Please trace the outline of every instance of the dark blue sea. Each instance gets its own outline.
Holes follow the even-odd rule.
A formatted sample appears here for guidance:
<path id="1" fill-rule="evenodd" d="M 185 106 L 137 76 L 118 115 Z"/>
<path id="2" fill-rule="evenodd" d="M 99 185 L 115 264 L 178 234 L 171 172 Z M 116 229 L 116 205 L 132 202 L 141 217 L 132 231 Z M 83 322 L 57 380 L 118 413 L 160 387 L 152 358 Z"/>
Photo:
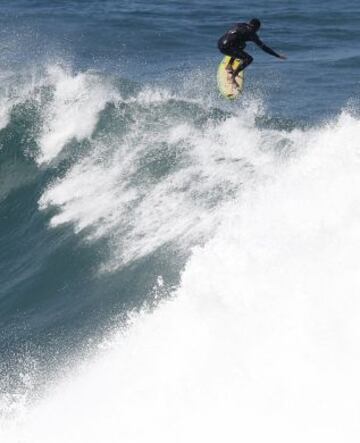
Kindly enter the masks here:
<path id="1" fill-rule="evenodd" d="M 360 436 L 360 80 L 360 3 L 354 0 L 254 1 L 106 0 L 2 0 L 0 4 L 0 439 L 1 443 L 277 442 L 359 442 Z M 245 73 L 245 92 L 239 100 L 229 103 L 218 94 L 215 71 L 222 57 L 217 48 L 217 40 L 233 23 L 257 17 L 262 21 L 260 39 L 289 58 L 282 62 L 249 43 L 247 49 L 255 60 Z"/>

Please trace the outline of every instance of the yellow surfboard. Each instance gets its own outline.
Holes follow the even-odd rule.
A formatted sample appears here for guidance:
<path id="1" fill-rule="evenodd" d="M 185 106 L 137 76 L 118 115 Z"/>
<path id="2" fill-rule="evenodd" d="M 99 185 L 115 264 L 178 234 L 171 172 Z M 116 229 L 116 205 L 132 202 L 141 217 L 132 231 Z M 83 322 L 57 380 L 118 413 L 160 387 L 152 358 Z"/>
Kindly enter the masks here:
<path id="1" fill-rule="evenodd" d="M 219 90 L 222 95 L 229 100 L 233 100 L 239 97 L 243 91 L 244 83 L 244 71 L 240 72 L 235 79 L 238 86 L 236 87 L 233 83 L 230 76 L 226 71 L 225 68 L 230 60 L 230 56 L 225 56 L 219 65 L 217 73 L 217 81 Z M 240 60 L 236 59 L 233 64 L 233 69 L 237 68 L 241 62 Z"/>

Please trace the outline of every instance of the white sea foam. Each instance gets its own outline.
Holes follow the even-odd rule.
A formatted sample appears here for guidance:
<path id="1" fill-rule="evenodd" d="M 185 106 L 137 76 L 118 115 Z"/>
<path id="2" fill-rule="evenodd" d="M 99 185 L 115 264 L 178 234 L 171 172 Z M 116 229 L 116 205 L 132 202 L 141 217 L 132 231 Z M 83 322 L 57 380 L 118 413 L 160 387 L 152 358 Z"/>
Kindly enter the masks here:
<path id="1" fill-rule="evenodd" d="M 37 102 L 41 109 L 42 117 L 41 128 L 37 138 L 39 149 L 37 160 L 39 164 L 47 163 L 56 158 L 65 146 L 73 139 L 80 141 L 86 138 L 90 138 L 97 124 L 100 112 L 104 109 L 107 103 L 117 101 L 120 97 L 113 87 L 104 78 L 92 71 L 73 73 L 71 68 L 62 66 L 58 64 L 50 64 L 44 69 L 35 67 L 25 72 L 16 73 L 4 70 L 0 71 L 0 79 L 3 85 L 0 91 L 0 130 L 4 128 L 9 124 L 12 111 L 16 105 L 23 104 L 29 100 Z M 41 95 L 44 88 L 51 88 L 51 98 L 45 101 Z M 34 134 L 38 132 L 38 128 L 34 128 Z"/>
<path id="2" fill-rule="evenodd" d="M 65 177 L 50 186 L 40 200 L 40 207 L 44 209 L 50 206 L 58 207 L 58 213 L 51 219 L 51 227 L 71 222 L 76 232 L 86 229 L 90 238 L 111 237 L 112 256 L 105 267 L 112 270 L 126 263 L 151 253 L 163 245 L 174 242 L 186 248 L 195 240 L 207 238 L 219 224 L 223 217 L 225 205 L 239 196 L 243 187 L 267 177 L 274 166 L 278 168 L 277 159 L 279 154 L 272 148 L 272 144 L 285 138 L 281 132 L 266 130 L 260 131 L 254 128 L 255 111 L 251 109 L 246 113 L 203 127 L 195 126 L 192 121 L 174 121 L 167 114 L 167 94 L 150 93 L 146 90 L 136 98 L 135 107 L 127 111 L 135 119 L 125 136 L 114 137 L 107 141 L 94 142 L 94 150 L 88 157 L 74 166 Z M 157 176 L 157 171 L 165 167 L 168 171 Z M 158 114 L 159 118 L 151 118 L 153 114 Z M 185 102 L 177 106 L 187 106 Z M 155 171 L 149 172 L 152 167 Z"/>
<path id="3" fill-rule="evenodd" d="M 10 120 L 10 111 L 12 107 L 12 104 L 9 99 L 5 96 L 0 98 L 0 130 L 6 127 L 8 124 Z"/>
<path id="4" fill-rule="evenodd" d="M 47 82 L 54 87 L 53 98 L 43 110 L 44 124 L 38 141 L 41 151 L 37 161 L 40 163 L 45 163 L 50 161 L 58 155 L 67 143 L 74 139 L 78 141 L 91 137 L 98 121 L 99 114 L 104 108 L 107 102 L 112 101 L 116 99 L 116 95 L 110 86 L 104 85 L 104 80 L 100 80 L 98 76 L 93 73 L 88 72 L 73 74 L 66 69 L 58 65 L 52 65 L 48 67 L 46 76 Z"/>
<path id="5" fill-rule="evenodd" d="M 297 153 L 288 164 L 276 171 L 272 181 L 259 182 L 239 198 L 227 204 L 222 223 L 211 240 L 202 247 L 195 248 L 183 274 L 181 284 L 170 300 L 162 302 L 154 312 L 136 315 L 127 330 L 114 333 L 96 356 L 50 388 L 46 396 L 15 421 L 5 423 L 1 441 L 23 443 L 68 442 L 195 442 L 243 441 L 250 442 L 358 442 L 360 437 L 360 384 L 358 375 L 360 371 L 360 304 L 359 251 L 360 231 L 360 121 L 344 113 L 335 123 L 316 130 L 296 131 L 289 135 Z M 217 128 L 205 145 L 214 147 L 215 134 L 224 138 L 224 145 L 232 150 L 232 141 L 226 138 L 227 130 Z M 257 143 L 264 143 L 263 135 L 246 133 L 250 140 L 245 146 L 256 150 Z M 195 152 L 200 165 L 207 167 L 205 146 Z"/>

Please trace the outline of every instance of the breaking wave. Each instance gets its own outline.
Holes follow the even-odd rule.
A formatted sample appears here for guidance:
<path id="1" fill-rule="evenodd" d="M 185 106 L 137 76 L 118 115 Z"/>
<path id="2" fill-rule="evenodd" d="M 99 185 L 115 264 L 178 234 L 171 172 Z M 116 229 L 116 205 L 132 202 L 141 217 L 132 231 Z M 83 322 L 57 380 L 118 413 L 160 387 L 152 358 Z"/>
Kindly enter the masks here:
<path id="1" fill-rule="evenodd" d="M 75 274 L 62 275 L 62 282 L 74 291 L 61 304 L 55 294 L 41 313 L 66 324 L 73 309 L 81 316 L 84 301 L 92 297 L 93 311 L 113 289 L 108 279 L 118 273 L 131 275 L 129 293 L 136 298 L 134 282 L 143 279 L 142 260 L 170 261 L 178 280 L 170 281 L 157 265 L 136 306 L 121 306 L 126 318 L 117 319 L 85 356 L 76 348 L 67 353 L 68 367 L 54 377 L 51 370 L 39 390 L 32 370 L 22 372 L 17 382 L 2 384 L 0 435 L 5 442 L 138 442 L 147 440 L 188 442 L 229 440 L 260 441 L 357 441 L 360 356 L 358 351 L 360 282 L 358 275 L 360 228 L 360 160 L 359 151 L 360 121 L 353 111 L 342 111 L 336 120 L 306 129 L 293 122 L 278 122 L 268 116 L 260 100 L 249 96 L 235 111 L 223 106 L 216 98 L 188 94 L 185 80 L 184 95 L 156 86 L 140 89 L 132 82 L 108 77 L 96 72 L 75 73 L 54 65 L 31 81 L 18 79 L 1 97 L 1 202 L 30 216 L 7 229 L 19 242 L 29 235 L 36 237 L 38 252 L 7 263 L 7 274 L 17 280 L 0 295 L 8 313 L 20 281 L 24 286 L 41 271 L 51 279 L 49 264 L 56 248 L 77 237 L 95 259 Z M 36 310 L 36 297 L 27 302 Z M 83 291 L 81 304 L 75 290 Z M 57 232 L 60 237 L 45 237 Z"/>

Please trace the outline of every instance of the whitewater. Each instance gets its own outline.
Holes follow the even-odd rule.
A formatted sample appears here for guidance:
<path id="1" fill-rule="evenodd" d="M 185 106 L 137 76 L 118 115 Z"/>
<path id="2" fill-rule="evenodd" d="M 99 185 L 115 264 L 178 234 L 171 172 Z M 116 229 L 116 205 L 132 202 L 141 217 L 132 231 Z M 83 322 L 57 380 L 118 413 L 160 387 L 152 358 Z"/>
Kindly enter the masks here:
<path id="1" fill-rule="evenodd" d="M 263 97 L 250 93 L 235 111 L 219 103 L 215 96 L 194 95 L 193 77 L 185 80 L 179 92 L 159 86 L 135 87 L 94 71 L 76 71 L 54 63 L 30 80 L 16 81 L 16 91 L 7 89 L 1 99 L 1 128 L 6 131 L 27 111 L 33 119 L 24 123 L 26 135 L 16 163 L 8 157 L 2 180 L 1 201 L 28 184 L 36 184 L 36 215 L 46 218 L 46 231 L 80 237 L 80 243 L 96 248 L 97 260 L 91 267 L 91 278 L 105 285 L 108 277 L 160 252 L 160 263 L 178 257 L 179 279 L 175 283 L 160 271 L 146 288 L 146 296 L 124 315 L 118 315 L 98 340 L 90 341 L 85 350 L 70 350 L 59 370 L 43 369 L 39 380 L 35 368 L 24 365 L 14 384 L 9 373 L 1 380 L 0 417 L 0 440 L 7 443 L 124 442 L 272 441 L 276 442 L 359 441 L 360 354 L 359 349 L 360 280 L 358 274 L 360 230 L 360 121 L 356 110 L 349 105 L 332 118 L 310 126 L 279 124 L 270 119 Z M 62 242 L 61 234 L 53 234 L 51 248 Z M 48 311 L 55 318 L 55 309 L 62 309 L 61 303 Z"/>

